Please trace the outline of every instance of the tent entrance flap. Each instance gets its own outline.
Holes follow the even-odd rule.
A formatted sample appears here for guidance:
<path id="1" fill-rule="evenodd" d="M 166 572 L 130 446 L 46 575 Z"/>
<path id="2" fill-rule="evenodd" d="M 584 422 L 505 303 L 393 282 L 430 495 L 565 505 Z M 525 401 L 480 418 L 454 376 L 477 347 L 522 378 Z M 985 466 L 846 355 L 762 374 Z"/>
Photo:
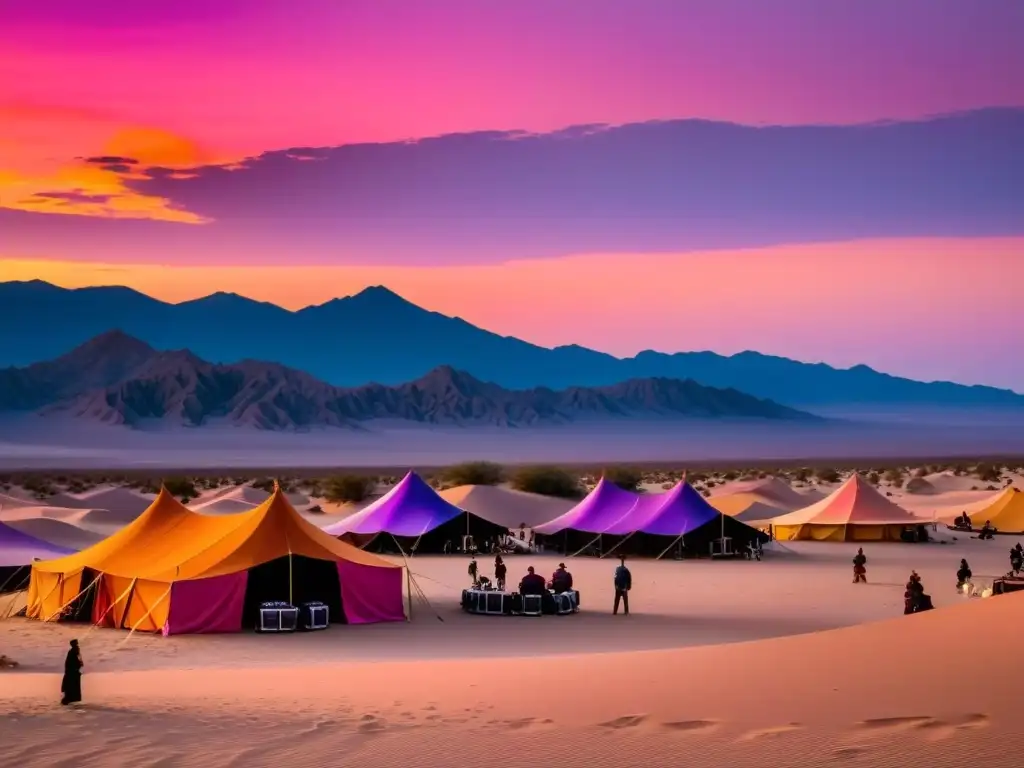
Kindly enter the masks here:
<path id="1" fill-rule="evenodd" d="M 293 554 L 273 560 L 249 569 L 243 609 L 243 628 L 250 629 L 258 623 L 260 604 L 274 601 L 289 602 L 297 606 L 307 602 L 321 602 L 328 606 L 331 623 L 345 623 L 337 563 L 333 561 L 315 559 Z"/>
<path id="2" fill-rule="evenodd" d="M 99 584 L 98 574 L 87 568 L 82 570 L 81 581 L 82 591 L 68 604 L 64 610 L 61 620 L 73 622 L 92 622 L 93 609 Z"/>

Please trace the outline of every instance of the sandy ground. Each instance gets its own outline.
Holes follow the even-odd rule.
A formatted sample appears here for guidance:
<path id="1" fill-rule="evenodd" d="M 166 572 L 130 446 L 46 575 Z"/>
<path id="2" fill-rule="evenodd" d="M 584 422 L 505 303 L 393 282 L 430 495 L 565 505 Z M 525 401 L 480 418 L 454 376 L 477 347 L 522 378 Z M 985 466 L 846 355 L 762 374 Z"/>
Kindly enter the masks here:
<path id="1" fill-rule="evenodd" d="M 571 617 L 475 617 L 458 611 L 458 593 L 467 581 L 465 557 L 411 559 L 417 589 L 410 622 L 278 637 L 249 634 L 171 638 L 11 619 L 0 622 L 0 652 L 21 663 L 17 671 L 0 671 L 0 766 L 261 766 L 300 761 L 316 765 L 428 768 L 493 763 L 512 768 L 674 766 L 909 766 L 913 768 L 1020 766 L 1024 726 L 1015 706 L 1024 687 L 1024 658 L 1018 650 L 1024 596 L 967 599 L 953 589 L 959 558 L 967 558 L 980 585 L 1007 571 L 1010 538 L 986 542 L 959 537 L 949 545 L 868 544 L 868 585 L 849 583 L 854 544 L 789 543 L 762 562 L 633 561 L 632 614 L 611 616 L 611 560 L 576 559 L 568 563 L 583 597 L 583 612 Z M 132 514 L 125 494 L 89 495 L 125 502 L 117 511 L 69 507 L 44 508 L 12 488 L 2 518 L 43 530 L 114 528 Z M 894 501 L 925 517 L 947 517 L 986 502 L 995 492 L 970 489 L 979 481 L 949 476 L 928 478 L 939 492 L 918 495 L 883 486 Z M 57 704 L 62 656 L 69 638 L 80 637 L 86 664 L 84 705 L 66 710 Z M 918 570 L 938 610 L 920 616 L 902 617 L 903 585 L 911 568 Z M 262 501 L 263 493 L 223 488 L 198 499 L 211 513 L 228 514 Z M 511 581 L 532 565 L 546 575 L 559 559 L 525 555 L 508 558 Z M 813 484 L 797 490 L 827 493 L 836 486 Z M 13 599 L 0 597 L 0 616 Z M 328 524 L 336 515 L 309 515 Z"/>
<path id="2" fill-rule="evenodd" d="M 963 540 L 951 545 L 876 545 L 869 548 L 868 586 L 849 583 L 850 545 L 801 544 L 761 562 L 633 562 L 632 615 L 610 615 L 611 562 L 589 559 L 570 563 L 584 598 L 584 612 L 571 617 L 477 617 L 461 614 L 455 605 L 465 571 L 464 558 L 422 558 L 411 565 L 432 606 L 414 603 L 412 620 L 405 624 L 333 628 L 323 633 L 276 637 L 251 635 L 166 638 L 12 620 L 0 623 L 0 651 L 22 663 L 18 671 L 0 673 L 0 765 L 112 766 L 269 765 L 298 759 L 312 764 L 428 767 L 495 762 L 509 766 L 808 765 L 1018 766 L 1024 731 L 1013 705 L 1024 682 L 1024 660 L 1016 653 L 1024 596 L 969 600 L 955 593 L 952 576 L 960 557 L 968 558 L 979 581 L 1007 570 L 1002 543 Z M 83 640 L 86 705 L 71 711 L 55 705 L 62 654 L 71 635 Z M 939 610 L 921 616 L 901 617 L 903 583 L 911 567 L 918 569 Z M 511 559 L 511 575 L 532 564 L 544 573 L 557 563 L 551 558 L 524 556 Z M 972 649 L 971 662 L 955 659 L 965 647 Z"/>

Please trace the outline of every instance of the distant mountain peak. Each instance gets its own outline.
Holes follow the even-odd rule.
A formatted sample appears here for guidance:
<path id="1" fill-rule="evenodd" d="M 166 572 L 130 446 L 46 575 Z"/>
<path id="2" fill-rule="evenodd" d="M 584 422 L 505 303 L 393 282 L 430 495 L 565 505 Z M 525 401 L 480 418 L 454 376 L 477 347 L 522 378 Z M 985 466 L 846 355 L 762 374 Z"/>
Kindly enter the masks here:
<path id="1" fill-rule="evenodd" d="M 135 426 L 154 421 L 197 427 L 215 421 L 270 430 L 352 426 L 376 419 L 395 419 L 432 424 L 483 425 L 510 427 L 571 422 L 579 418 L 750 418 L 780 420 L 813 419 L 810 415 L 741 393 L 667 379 L 635 380 L 611 387 L 589 388 L 511 390 L 483 381 L 448 364 L 436 367 L 417 380 L 396 386 L 370 385 L 343 390 L 281 365 L 250 360 L 228 365 L 209 364 L 188 350 L 158 352 L 118 330 L 93 339 L 62 358 L 26 368 L 0 371 L 0 410 L 39 410 L 42 414 L 61 413 L 106 424 Z"/>

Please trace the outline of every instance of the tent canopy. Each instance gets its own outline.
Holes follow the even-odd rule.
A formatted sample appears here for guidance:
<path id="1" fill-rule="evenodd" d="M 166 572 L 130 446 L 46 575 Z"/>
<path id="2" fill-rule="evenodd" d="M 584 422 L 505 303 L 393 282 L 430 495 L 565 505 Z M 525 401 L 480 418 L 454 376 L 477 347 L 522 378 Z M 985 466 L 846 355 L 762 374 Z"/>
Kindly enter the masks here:
<path id="1" fill-rule="evenodd" d="M 70 611 L 76 616 L 91 616 L 94 622 L 149 631 L 181 632 L 238 631 L 258 599 L 331 599 L 335 617 L 356 623 L 402 619 L 402 567 L 338 540 L 301 518 L 277 486 L 269 499 L 249 512 L 222 516 L 205 516 L 190 511 L 163 490 L 145 512 L 128 527 L 78 554 L 33 564 L 28 601 L 28 617 L 50 620 Z"/>
<path id="2" fill-rule="evenodd" d="M 636 532 L 664 536 L 681 536 L 719 517 L 720 513 L 715 509 L 686 481 L 682 480 L 668 492 L 640 496 L 627 514 L 604 530 L 603 533 L 616 535 Z"/>
<path id="3" fill-rule="evenodd" d="M 140 517 L 120 531 L 87 549 L 63 558 L 36 563 L 33 570 L 40 572 L 69 574 L 86 568 L 103 574 L 167 582 L 208 577 L 247 569 L 292 554 L 322 560 L 345 560 L 364 565 L 388 568 L 402 567 L 339 541 L 302 518 L 276 487 L 267 501 L 248 512 L 221 516 L 200 515 L 186 508 L 164 489 Z"/>
<path id="4" fill-rule="evenodd" d="M 987 505 L 970 514 L 972 520 L 981 523 L 987 520 L 999 531 L 1009 533 L 1024 532 L 1024 493 L 1013 487 L 1007 487 Z"/>
<path id="5" fill-rule="evenodd" d="M 36 560 L 46 560 L 71 554 L 73 550 L 55 545 L 24 533 L 0 521 L 0 567 L 19 567 L 27 565 Z"/>
<path id="6" fill-rule="evenodd" d="M 539 534 L 550 535 L 570 530 L 596 534 L 602 533 L 632 511 L 640 496 L 635 493 L 623 489 L 602 476 L 596 486 L 581 502 L 565 513 L 554 519 L 535 528 Z"/>
<path id="7" fill-rule="evenodd" d="M 806 539 L 839 541 L 846 540 L 900 540 L 902 529 L 930 522 L 918 517 L 889 500 L 859 475 L 855 474 L 823 500 L 804 508 L 782 515 L 771 520 L 777 538 L 781 540 Z"/>
<path id="8" fill-rule="evenodd" d="M 858 474 L 854 474 L 831 494 L 824 499 L 801 509 L 773 518 L 772 525 L 779 526 L 811 524 L 816 525 L 916 525 L 926 522 L 888 499 Z"/>
<path id="9" fill-rule="evenodd" d="M 463 510 L 442 498 L 421 478 L 411 470 L 398 484 L 382 497 L 362 510 L 324 529 L 330 536 L 340 536 L 346 534 L 373 534 L 386 533 L 403 537 L 416 537 L 428 532 L 464 514 Z"/>

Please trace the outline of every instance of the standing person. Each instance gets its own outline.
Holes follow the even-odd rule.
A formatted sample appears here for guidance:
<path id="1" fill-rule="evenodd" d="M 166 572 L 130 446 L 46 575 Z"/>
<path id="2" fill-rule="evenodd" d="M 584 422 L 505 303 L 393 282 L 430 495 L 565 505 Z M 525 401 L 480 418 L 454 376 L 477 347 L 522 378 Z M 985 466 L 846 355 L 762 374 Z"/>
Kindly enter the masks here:
<path id="1" fill-rule="evenodd" d="M 472 557 L 469 564 L 468 569 L 468 573 L 474 586 L 478 584 L 478 565 L 476 561 L 475 557 Z"/>
<path id="2" fill-rule="evenodd" d="M 1011 573 L 1016 576 L 1024 567 L 1024 556 L 1018 548 L 1015 547 L 1010 550 L 1010 555 Z"/>
<path id="3" fill-rule="evenodd" d="M 620 564 L 616 569 L 614 575 L 614 583 L 615 593 L 613 609 L 613 615 L 618 613 L 619 606 L 621 600 L 624 610 L 624 615 L 629 615 L 629 607 L 628 594 L 631 589 L 631 574 L 625 563 L 625 555 L 620 556 Z"/>
<path id="4" fill-rule="evenodd" d="M 495 562 L 494 571 L 497 590 L 504 591 L 507 572 L 507 568 L 500 554 L 495 557 Z"/>
<path id="5" fill-rule="evenodd" d="M 853 583 L 866 583 L 866 565 L 867 559 L 863 552 L 863 548 L 859 548 L 857 553 L 853 559 Z"/>
<path id="6" fill-rule="evenodd" d="M 962 590 L 969 585 L 972 576 L 972 572 L 965 558 L 960 561 L 960 566 L 957 572 L 957 589 Z"/>
<path id="7" fill-rule="evenodd" d="M 82 698 L 81 687 L 81 679 L 83 663 L 77 639 L 71 639 L 70 648 L 65 658 L 64 671 L 61 687 L 62 696 L 61 705 L 66 706 L 73 703 L 81 702 Z"/>

